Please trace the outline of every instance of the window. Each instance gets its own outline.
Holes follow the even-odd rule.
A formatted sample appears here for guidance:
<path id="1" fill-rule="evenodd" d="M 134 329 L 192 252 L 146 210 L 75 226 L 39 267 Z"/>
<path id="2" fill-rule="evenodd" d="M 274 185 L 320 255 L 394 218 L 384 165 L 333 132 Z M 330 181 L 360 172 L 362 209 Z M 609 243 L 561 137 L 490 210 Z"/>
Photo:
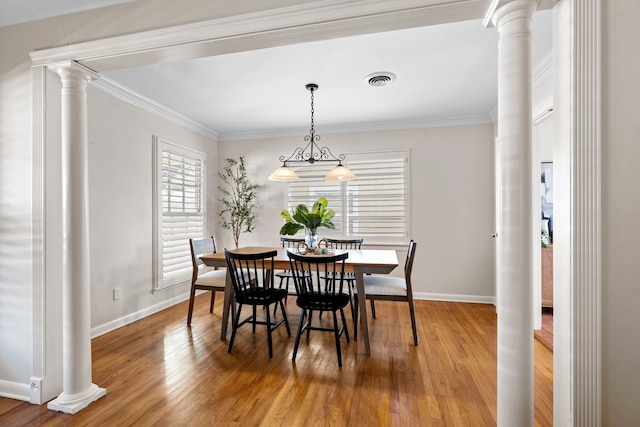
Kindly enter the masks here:
<path id="1" fill-rule="evenodd" d="M 329 207 L 337 211 L 334 220 L 335 230 L 322 229 L 323 236 L 336 237 L 363 237 L 368 244 L 406 244 L 409 233 L 408 151 L 401 151 L 349 154 L 347 166 L 358 176 L 356 180 L 338 183 L 324 182 L 323 178 L 330 169 L 336 165 L 332 163 L 308 165 L 295 169 L 301 180 L 289 182 L 288 203 L 289 210 L 301 203 L 310 206 L 320 197 L 326 197 L 329 202 Z"/>
<path id="2" fill-rule="evenodd" d="M 192 269 L 188 238 L 203 238 L 205 228 L 205 154 L 185 148 L 154 136 L 154 154 L 155 160 L 154 181 L 155 197 L 154 201 L 155 217 L 154 225 L 155 251 L 154 267 L 155 272 L 154 289 L 160 289 L 189 281 Z"/>

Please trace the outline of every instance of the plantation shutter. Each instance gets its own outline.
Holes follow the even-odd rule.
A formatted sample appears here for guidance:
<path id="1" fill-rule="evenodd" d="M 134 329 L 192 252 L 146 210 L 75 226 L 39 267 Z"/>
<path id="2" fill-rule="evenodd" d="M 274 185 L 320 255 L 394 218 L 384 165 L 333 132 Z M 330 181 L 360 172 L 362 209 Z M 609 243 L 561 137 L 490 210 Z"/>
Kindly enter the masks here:
<path id="1" fill-rule="evenodd" d="M 342 225 L 342 220 L 341 183 L 337 182 L 325 182 L 324 177 L 335 165 L 334 163 L 322 164 L 316 164 L 300 167 L 295 170 L 301 179 L 289 182 L 288 208 L 291 213 L 298 204 L 304 204 L 310 208 L 321 197 L 325 197 L 328 201 L 328 207 L 336 212 L 336 216 L 332 220 L 335 226 L 335 230 L 329 230 L 325 228 L 320 229 L 319 232 L 323 237 L 334 235 L 340 232 Z M 305 230 L 301 230 L 297 235 L 303 235 Z"/>
<path id="2" fill-rule="evenodd" d="M 189 244 L 189 238 L 198 239 L 204 237 L 205 223 L 205 155 L 161 140 L 160 192 L 159 233 L 159 241 L 157 247 L 158 261 L 156 288 L 163 288 L 188 281 L 191 276 L 192 268 Z"/>
<path id="3" fill-rule="evenodd" d="M 408 160 L 406 152 L 387 152 L 383 153 L 359 154 L 350 156 L 348 166 L 356 175 L 358 179 L 346 182 L 347 188 L 345 235 L 365 238 L 370 237 L 379 242 L 389 240 L 403 241 L 408 235 L 408 197 L 406 172 Z"/>

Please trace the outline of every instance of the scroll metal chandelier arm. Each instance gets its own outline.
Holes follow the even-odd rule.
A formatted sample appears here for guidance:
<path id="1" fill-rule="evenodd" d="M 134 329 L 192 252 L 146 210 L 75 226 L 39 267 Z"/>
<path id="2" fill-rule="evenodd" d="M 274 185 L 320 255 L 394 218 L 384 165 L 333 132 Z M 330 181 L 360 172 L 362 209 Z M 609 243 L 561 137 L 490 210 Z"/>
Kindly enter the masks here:
<path id="1" fill-rule="evenodd" d="M 308 134 L 304 139 L 310 142 L 303 148 L 299 147 L 298 146 L 288 158 L 283 155 L 279 157 L 280 162 L 285 164 L 290 163 L 304 163 L 306 162 L 312 164 L 318 161 L 335 161 L 340 164 L 345 158 L 345 154 L 341 154 L 336 157 L 327 146 L 319 147 L 316 143 L 316 141 L 320 140 L 320 136 L 315 136 L 313 140 Z"/>

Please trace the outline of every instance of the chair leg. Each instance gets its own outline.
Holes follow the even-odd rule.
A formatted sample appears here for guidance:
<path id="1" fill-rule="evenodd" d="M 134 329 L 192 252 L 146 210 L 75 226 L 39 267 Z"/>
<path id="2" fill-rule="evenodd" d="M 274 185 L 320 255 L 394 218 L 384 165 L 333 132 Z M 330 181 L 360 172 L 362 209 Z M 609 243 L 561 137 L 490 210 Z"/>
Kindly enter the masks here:
<path id="1" fill-rule="evenodd" d="M 285 304 L 287 301 L 287 299 L 289 291 L 289 282 L 290 278 L 288 276 L 286 279 L 286 285 L 287 295 L 285 295 Z"/>
<path id="2" fill-rule="evenodd" d="M 352 314 L 353 321 L 355 322 L 356 318 L 354 309 L 355 301 L 354 295 L 352 289 L 354 284 L 352 280 L 347 281 L 347 282 L 349 293 L 350 302 L 350 306 Z"/>
<path id="3" fill-rule="evenodd" d="M 414 340 L 414 345 L 418 347 L 418 339 L 416 322 L 415 315 L 415 311 L 414 304 L 412 299 L 408 300 L 409 306 L 410 314 L 412 325 L 412 329 Z"/>
<path id="4" fill-rule="evenodd" d="M 341 351 L 340 342 L 340 335 L 338 326 L 338 322 L 337 315 L 336 311 L 333 311 L 334 329 L 334 333 L 335 337 L 337 354 L 338 362 L 339 367 L 343 366 L 342 365 Z"/>
<path id="5" fill-rule="evenodd" d="M 215 301 L 215 297 L 216 291 L 214 290 L 211 291 L 210 308 L 210 313 L 213 313 L 213 310 Z"/>
<path id="6" fill-rule="evenodd" d="M 351 342 L 350 341 L 347 324 L 345 315 L 343 309 L 340 309 L 343 326 L 343 330 L 346 338 L 347 343 Z"/>
<path id="7" fill-rule="evenodd" d="M 236 312 L 236 306 L 235 297 L 232 296 L 230 303 L 231 305 L 231 311 L 232 319 L 235 318 Z"/>
<path id="8" fill-rule="evenodd" d="M 192 318 L 193 309 L 194 305 L 195 293 L 195 287 L 192 286 L 191 288 L 189 304 L 188 312 L 187 325 L 188 326 L 190 326 Z"/>
<path id="9" fill-rule="evenodd" d="M 253 333 L 257 332 L 256 331 L 257 310 L 257 307 L 254 305 L 252 306 L 253 310 L 253 316 L 252 323 Z"/>
<path id="10" fill-rule="evenodd" d="M 371 300 L 370 301 L 371 309 L 372 313 L 372 317 L 375 318 L 376 318 L 375 305 L 375 303 L 373 299 Z"/>
<path id="11" fill-rule="evenodd" d="M 357 340 L 358 319 L 359 304 L 357 296 L 354 300 L 354 308 L 355 312 L 353 316 L 354 318 L 353 324 L 354 326 L 354 340 Z"/>
<path id="12" fill-rule="evenodd" d="M 233 321 L 232 328 L 232 332 L 229 344 L 228 350 L 229 354 L 231 352 L 236 333 L 238 326 L 240 318 L 242 306 L 242 304 L 239 304 L 239 306 L 237 310 L 236 315 Z"/>
<path id="13" fill-rule="evenodd" d="M 308 321 L 307 336 L 307 340 L 309 340 L 311 327 L 313 312 L 312 310 L 309 310 L 308 315 Z M 322 313 L 323 312 L 320 312 L 320 316 Z"/>
<path id="14" fill-rule="evenodd" d="M 284 307 L 282 300 L 280 300 L 279 303 L 280 304 L 283 315 L 283 317 L 286 329 L 287 329 L 288 336 L 291 336 L 291 333 L 290 328 Z"/>
<path id="15" fill-rule="evenodd" d="M 284 277 L 280 277 L 280 280 L 279 289 L 282 289 L 283 283 L 283 282 L 285 279 Z M 277 311 L 278 304 L 275 304 L 274 307 L 273 315 L 275 316 Z M 287 292 L 288 294 L 289 283 L 289 279 L 287 276 L 286 280 L 286 284 Z M 285 296 L 285 301 L 286 303 L 287 296 Z M 283 312 L 284 314 L 284 309 Z"/>
<path id="16" fill-rule="evenodd" d="M 268 342 L 269 356 L 271 359 L 273 355 L 272 346 L 272 328 L 270 311 L 268 306 L 267 306 L 265 312 L 266 310 L 266 320 L 267 326 Z"/>
<path id="17" fill-rule="evenodd" d="M 306 310 L 303 309 L 301 314 L 295 341 L 294 346 L 292 357 L 292 361 L 296 362 L 295 361 L 299 344 L 301 334 L 303 331 L 303 327 L 305 320 L 306 314 Z"/>

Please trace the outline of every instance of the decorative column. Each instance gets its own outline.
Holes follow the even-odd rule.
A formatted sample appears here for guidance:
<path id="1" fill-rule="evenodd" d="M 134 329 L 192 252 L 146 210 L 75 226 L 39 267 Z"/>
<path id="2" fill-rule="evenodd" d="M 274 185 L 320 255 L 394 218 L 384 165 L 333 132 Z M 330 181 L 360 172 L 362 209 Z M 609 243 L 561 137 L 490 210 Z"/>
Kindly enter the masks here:
<path id="1" fill-rule="evenodd" d="M 500 223 L 497 237 L 498 257 L 498 274 L 497 301 L 498 321 L 497 378 L 498 426 L 534 426 L 533 351 L 533 285 L 532 184 L 532 99 L 531 20 L 537 4 L 535 0 L 494 1 L 495 8 L 487 15 L 499 31 L 498 80 L 498 144 L 499 160 L 496 167 L 500 168 L 501 179 L 500 198 Z"/>
<path id="2" fill-rule="evenodd" d="M 61 137 L 62 149 L 62 210 L 63 220 L 62 231 L 63 245 L 62 249 L 63 273 L 63 392 L 48 404 L 49 409 L 70 413 L 75 413 L 106 394 L 106 390 L 92 383 L 91 348 L 91 337 L 89 253 L 88 190 L 88 137 L 86 88 L 89 81 L 98 77 L 95 73 L 74 62 L 68 62 L 50 67 L 58 72 L 62 81 L 61 99 L 62 129 Z"/>

